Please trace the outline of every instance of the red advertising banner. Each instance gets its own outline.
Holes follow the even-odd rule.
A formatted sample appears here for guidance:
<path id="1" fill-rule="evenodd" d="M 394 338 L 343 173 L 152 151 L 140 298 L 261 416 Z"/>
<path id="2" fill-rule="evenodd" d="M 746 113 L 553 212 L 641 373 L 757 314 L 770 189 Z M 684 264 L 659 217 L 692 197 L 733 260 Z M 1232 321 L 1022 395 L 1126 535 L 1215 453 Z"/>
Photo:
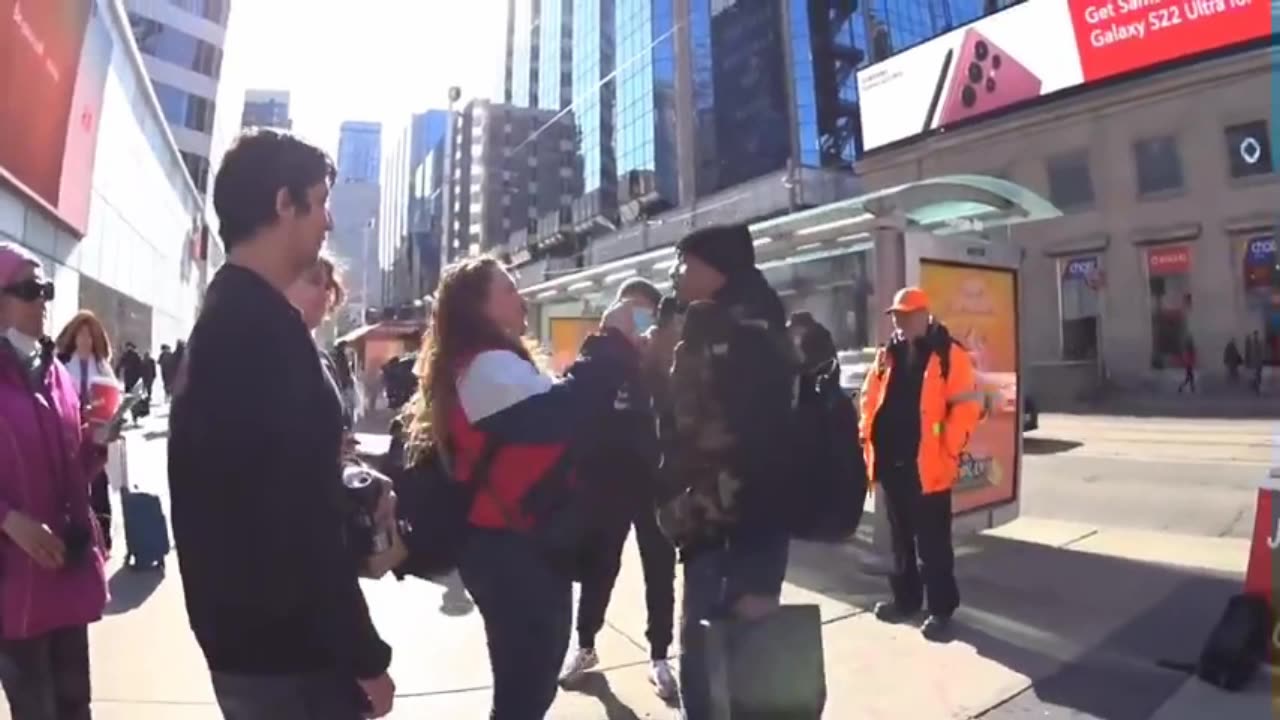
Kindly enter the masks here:
<path id="1" fill-rule="evenodd" d="M 1270 6 L 1266 0 L 1115 0 L 1108 2 L 1093 0 L 1068 0 L 1085 83 L 1183 58 L 1204 50 L 1228 46 L 1247 38 L 1265 36 L 1270 26 Z"/>
<path id="2" fill-rule="evenodd" d="M 1147 255 L 1148 271 L 1151 276 L 1164 276 L 1184 274 L 1190 271 L 1191 263 L 1190 247 L 1183 245 L 1149 249 Z"/>
<path id="3" fill-rule="evenodd" d="M 57 212 L 64 221 L 83 233 L 86 227 L 97 124 L 112 47 L 110 32 L 95 0 L 0 0 L 0 175 Z"/>
<path id="4" fill-rule="evenodd" d="M 994 13 L 857 72 L 864 148 L 869 150 L 1098 81 L 1266 38 L 1271 34 L 1271 4 L 1266 0 L 1034 0 Z"/>

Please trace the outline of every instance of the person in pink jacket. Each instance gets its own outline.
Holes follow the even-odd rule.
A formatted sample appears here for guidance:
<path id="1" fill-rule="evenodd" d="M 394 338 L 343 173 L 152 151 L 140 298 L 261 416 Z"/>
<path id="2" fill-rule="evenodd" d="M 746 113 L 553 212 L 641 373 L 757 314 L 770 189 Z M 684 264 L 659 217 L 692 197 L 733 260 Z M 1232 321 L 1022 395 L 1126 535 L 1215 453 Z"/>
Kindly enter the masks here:
<path id="1" fill-rule="evenodd" d="M 0 632 L 0 680 L 14 720 L 90 720 L 88 625 L 102 617 L 107 600 L 102 536 L 89 504 L 90 481 L 102 468 L 107 454 L 82 424 L 78 394 L 65 367 L 54 357 L 53 343 L 45 335 L 46 304 L 54 297 L 54 284 L 45 278 L 38 258 L 20 245 L 0 242 L 0 469 Z"/>

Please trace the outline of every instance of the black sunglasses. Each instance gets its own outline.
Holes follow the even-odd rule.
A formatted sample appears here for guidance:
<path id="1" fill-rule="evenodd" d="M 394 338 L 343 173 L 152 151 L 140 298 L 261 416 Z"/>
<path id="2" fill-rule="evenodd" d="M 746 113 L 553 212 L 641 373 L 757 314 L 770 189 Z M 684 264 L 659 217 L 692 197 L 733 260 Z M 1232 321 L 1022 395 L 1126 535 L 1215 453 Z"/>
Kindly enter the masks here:
<path id="1" fill-rule="evenodd" d="M 52 301 L 55 296 L 55 284 L 51 281 L 40 281 L 34 278 L 30 278 L 21 282 L 0 288 L 1 293 L 20 299 L 25 302 L 33 302 L 37 300 Z"/>

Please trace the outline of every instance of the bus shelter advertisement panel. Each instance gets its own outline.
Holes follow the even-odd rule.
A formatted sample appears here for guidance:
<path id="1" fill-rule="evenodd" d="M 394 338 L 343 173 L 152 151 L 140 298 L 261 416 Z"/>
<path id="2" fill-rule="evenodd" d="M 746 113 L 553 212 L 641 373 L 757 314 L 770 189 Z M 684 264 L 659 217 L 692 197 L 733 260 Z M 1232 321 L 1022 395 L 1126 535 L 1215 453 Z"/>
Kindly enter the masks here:
<path id="1" fill-rule="evenodd" d="M 1015 274 L 1013 270 L 922 260 L 920 270 L 920 284 L 929 296 L 935 316 L 965 348 L 973 362 L 981 388 L 992 400 L 989 413 L 980 424 L 961 456 L 961 469 L 953 499 L 953 512 L 959 514 L 1011 502 L 1016 496 L 1021 417 L 1018 400 L 1017 294 Z"/>
<path id="2" fill-rule="evenodd" d="M 857 73 L 864 146 L 867 151 L 1073 88 L 1266 38 L 1271 33 L 1271 8 L 1268 0 L 1034 0 L 1003 10 L 867 67 Z"/>

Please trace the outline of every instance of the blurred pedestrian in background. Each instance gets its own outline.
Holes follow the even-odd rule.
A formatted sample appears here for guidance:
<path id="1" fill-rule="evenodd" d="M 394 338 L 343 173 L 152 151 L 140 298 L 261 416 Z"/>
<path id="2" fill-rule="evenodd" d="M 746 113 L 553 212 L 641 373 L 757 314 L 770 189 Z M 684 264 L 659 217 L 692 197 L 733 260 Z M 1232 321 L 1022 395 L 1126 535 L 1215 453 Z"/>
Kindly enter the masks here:
<path id="1" fill-rule="evenodd" d="M 112 348 L 104 327 L 92 311 L 82 310 L 65 325 L 57 337 L 56 346 L 59 358 L 67 368 L 78 394 L 83 411 L 92 403 L 92 385 L 95 380 L 118 382 L 111 368 Z M 107 552 L 112 549 L 112 510 L 110 502 L 110 481 L 105 467 L 91 482 L 91 504 L 101 527 Z"/>

